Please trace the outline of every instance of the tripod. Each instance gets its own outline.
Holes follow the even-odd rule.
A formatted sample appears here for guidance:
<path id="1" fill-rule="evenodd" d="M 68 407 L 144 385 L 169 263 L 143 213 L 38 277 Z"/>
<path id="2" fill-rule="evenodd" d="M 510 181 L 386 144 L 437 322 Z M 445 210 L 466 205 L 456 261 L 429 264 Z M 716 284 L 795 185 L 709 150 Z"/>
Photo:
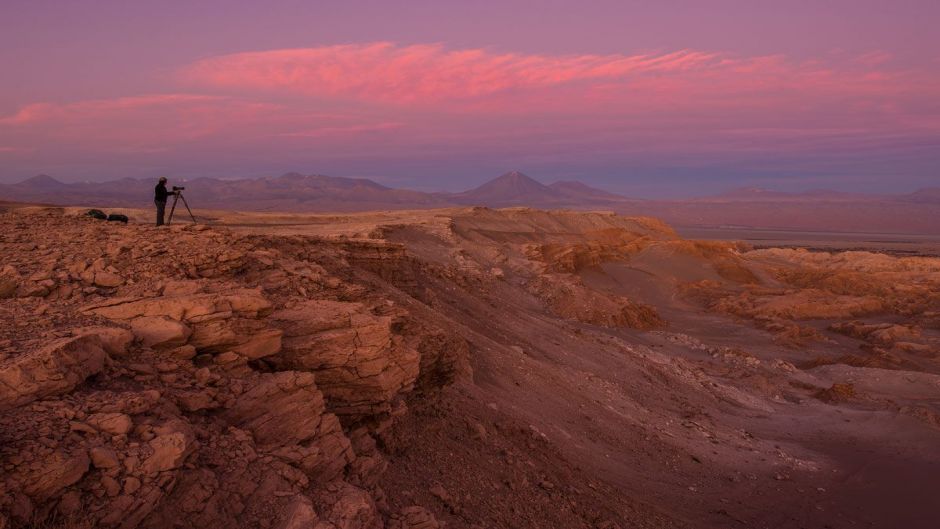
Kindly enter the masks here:
<path id="1" fill-rule="evenodd" d="M 174 212 L 178 201 L 182 199 L 184 205 L 189 213 L 193 223 L 195 224 L 196 220 L 185 198 L 182 194 L 181 190 L 173 190 L 174 199 L 168 219 L 166 223 L 168 226 L 172 221 Z"/>

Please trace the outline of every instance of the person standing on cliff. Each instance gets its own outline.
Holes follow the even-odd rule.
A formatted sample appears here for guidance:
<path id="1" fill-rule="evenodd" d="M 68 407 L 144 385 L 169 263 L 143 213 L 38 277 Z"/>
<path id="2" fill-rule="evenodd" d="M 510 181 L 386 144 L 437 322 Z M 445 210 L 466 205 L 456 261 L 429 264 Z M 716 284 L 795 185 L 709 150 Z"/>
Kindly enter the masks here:
<path id="1" fill-rule="evenodd" d="M 164 219 L 166 203 L 169 193 L 166 188 L 167 177 L 161 177 L 155 187 L 155 193 L 154 200 L 156 207 L 156 225 L 159 226 L 164 225 Z"/>

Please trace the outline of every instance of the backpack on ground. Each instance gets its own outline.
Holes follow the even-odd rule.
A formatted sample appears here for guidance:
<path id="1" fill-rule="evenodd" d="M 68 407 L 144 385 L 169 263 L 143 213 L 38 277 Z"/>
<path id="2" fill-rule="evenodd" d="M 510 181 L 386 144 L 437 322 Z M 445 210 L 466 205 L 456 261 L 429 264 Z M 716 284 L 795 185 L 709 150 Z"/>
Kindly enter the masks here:
<path id="1" fill-rule="evenodd" d="M 86 216 L 88 216 L 100 220 L 107 220 L 108 216 L 102 211 L 97 209 L 91 209 L 86 212 Z"/>
<path id="2" fill-rule="evenodd" d="M 107 220 L 110 221 L 117 222 L 128 223 L 128 219 L 129 220 L 127 216 L 122 214 L 111 214 L 107 216 Z"/>

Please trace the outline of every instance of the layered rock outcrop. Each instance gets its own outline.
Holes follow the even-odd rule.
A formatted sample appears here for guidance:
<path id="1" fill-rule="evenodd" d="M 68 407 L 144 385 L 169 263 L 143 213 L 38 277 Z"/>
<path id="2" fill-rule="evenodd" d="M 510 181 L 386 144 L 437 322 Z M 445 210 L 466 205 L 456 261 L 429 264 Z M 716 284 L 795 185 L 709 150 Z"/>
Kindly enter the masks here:
<path id="1" fill-rule="evenodd" d="M 162 348 L 190 345 L 200 354 L 216 354 L 230 351 L 252 361 L 276 353 L 280 350 L 280 331 L 268 327 L 259 319 L 272 311 L 272 304 L 260 295 L 260 291 L 235 288 L 224 294 L 211 293 L 205 294 L 173 295 L 138 299 L 120 298 L 86 306 L 81 311 L 117 321 L 127 322 L 136 336 L 144 346 Z"/>
<path id="2" fill-rule="evenodd" d="M 0 411 L 23 405 L 38 399 L 67 393 L 83 382 L 88 377 L 101 371 L 104 367 L 109 354 L 120 355 L 124 353 L 130 341 L 130 333 L 120 328 L 84 329 L 71 338 L 62 338 L 33 352 L 22 355 L 0 365 Z"/>
<path id="3" fill-rule="evenodd" d="M 256 238 L 195 227 L 163 229 L 105 224 L 44 211 L 25 222 L 13 215 L 1 218 L 13 258 L 0 275 L 0 308 L 16 322 L 0 334 L 0 466 L 0 520 L 18 526 L 58 520 L 104 527 L 270 527 L 336 529 L 380 528 L 392 513 L 380 511 L 386 494 L 376 485 L 388 464 L 374 438 L 405 408 L 404 401 L 422 376 L 425 384 L 448 384 L 461 350 L 445 351 L 428 343 L 449 343 L 448 332 L 430 325 L 405 325 L 410 315 L 349 270 L 346 256 L 357 255 L 368 264 L 368 245 L 290 238 Z M 38 240 L 44 249 L 30 257 L 14 251 L 21 242 L 35 249 Z M 371 276 L 380 271 L 382 252 L 361 272 Z M 408 270 L 391 270 L 389 274 L 405 278 Z"/>
<path id="4" fill-rule="evenodd" d="M 314 300 L 274 313 L 271 318 L 284 332 L 283 351 L 273 362 L 282 368 L 317 372 L 318 386 L 329 398 L 331 410 L 340 415 L 356 416 L 386 414 L 391 412 L 395 396 L 411 390 L 419 373 L 419 352 L 408 346 L 403 337 L 394 332 L 395 320 L 402 315 L 375 315 L 360 303 Z"/>

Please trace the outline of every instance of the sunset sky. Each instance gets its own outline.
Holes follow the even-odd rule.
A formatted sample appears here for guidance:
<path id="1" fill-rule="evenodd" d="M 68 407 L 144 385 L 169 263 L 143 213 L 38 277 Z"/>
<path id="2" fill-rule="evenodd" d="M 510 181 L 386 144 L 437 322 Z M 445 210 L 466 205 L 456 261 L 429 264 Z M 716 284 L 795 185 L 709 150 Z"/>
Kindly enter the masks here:
<path id="1" fill-rule="evenodd" d="M 11 183 L 43 172 L 64 181 L 171 176 L 255 177 L 292 171 L 371 178 L 387 185 L 425 190 L 460 190 L 515 168 L 546 182 L 571 178 L 633 196 L 692 196 L 748 185 L 784 190 L 825 189 L 900 193 L 940 182 L 940 2 L 847 0 L 733 1 L 404 1 L 161 2 L 4 0 L 0 6 L 0 182 Z"/>

